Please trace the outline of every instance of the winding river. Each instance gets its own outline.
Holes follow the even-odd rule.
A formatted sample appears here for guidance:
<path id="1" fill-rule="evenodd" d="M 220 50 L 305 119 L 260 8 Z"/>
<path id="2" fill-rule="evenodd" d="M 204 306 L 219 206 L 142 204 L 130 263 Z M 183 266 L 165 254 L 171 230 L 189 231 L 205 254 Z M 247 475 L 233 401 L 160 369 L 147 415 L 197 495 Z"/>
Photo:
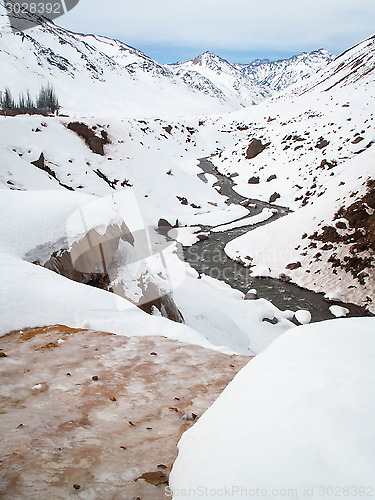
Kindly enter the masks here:
<path id="1" fill-rule="evenodd" d="M 281 310 L 294 310 L 305 309 L 311 312 L 312 321 L 320 321 L 334 318 L 328 307 L 335 304 L 346 307 L 350 312 L 347 316 L 365 316 L 370 314 L 360 307 L 352 304 L 345 304 L 333 301 L 327 302 L 324 298 L 322 293 L 316 293 L 300 287 L 292 283 L 273 278 L 253 278 L 249 276 L 248 269 L 227 257 L 224 251 L 225 245 L 230 241 L 249 231 L 253 230 L 262 225 L 271 223 L 278 218 L 287 215 L 290 209 L 257 200 L 250 200 L 251 203 L 257 205 L 246 216 L 259 214 L 265 208 L 271 208 L 278 211 L 273 217 L 264 222 L 251 226 L 246 226 L 222 232 L 211 232 L 208 239 L 198 242 L 191 247 L 185 248 L 184 253 L 186 261 L 199 272 L 224 281 L 234 288 L 246 293 L 250 289 L 256 289 L 259 298 L 264 298 L 268 300 Z M 238 204 L 247 200 L 233 190 L 234 183 L 232 179 L 220 174 L 208 158 L 202 158 L 199 165 L 203 172 L 199 176 L 203 182 L 208 182 L 204 174 L 213 174 L 218 181 L 213 185 L 220 187 L 220 193 L 228 197 L 227 204 Z M 210 231 L 211 227 L 202 227 L 202 231 Z"/>

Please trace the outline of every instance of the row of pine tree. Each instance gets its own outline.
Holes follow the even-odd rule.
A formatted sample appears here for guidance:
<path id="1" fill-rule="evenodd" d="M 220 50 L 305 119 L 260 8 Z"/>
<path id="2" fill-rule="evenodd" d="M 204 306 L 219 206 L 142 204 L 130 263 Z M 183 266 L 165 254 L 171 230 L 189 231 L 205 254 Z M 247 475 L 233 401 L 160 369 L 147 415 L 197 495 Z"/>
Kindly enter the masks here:
<path id="1" fill-rule="evenodd" d="M 25 94 L 20 94 L 17 100 L 14 99 L 9 88 L 6 89 L 2 92 L 0 92 L 0 108 L 3 110 L 10 110 L 21 113 L 33 112 L 31 113 L 40 112 L 49 112 L 56 113 L 60 107 L 56 93 L 53 87 L 49 84 L 46 86 L 42 86 L 36 99 L 32 99 L 28 90 Z"/>

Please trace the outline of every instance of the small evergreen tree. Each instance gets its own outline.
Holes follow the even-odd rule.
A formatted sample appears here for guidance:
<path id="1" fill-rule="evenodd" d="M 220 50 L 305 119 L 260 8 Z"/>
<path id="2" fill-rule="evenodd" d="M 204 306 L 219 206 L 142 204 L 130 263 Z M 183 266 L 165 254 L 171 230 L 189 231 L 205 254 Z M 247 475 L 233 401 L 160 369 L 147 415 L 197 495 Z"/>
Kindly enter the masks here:
<path id="1" fill-rule="evenodd" d="M 10 91 L 7 87 L 2 94 L 1 103 L 2 108 L 5 109 L 13 109 L 15 106 L 15 104 Z"/>
<path id="2" fill-rule="evenodd" d="M 26 108 L 31 109 L 33 109 L 37 107 L 31 98 L 29 90 L 28 89 L 26 96 Z"/>
<path id="3" fill-rule="evenodd" d="M 24 110 L 26 107 L 26 99 L 24 95 L 25 94 L 20 94 L 18 100 L 18 104 L 17 109 L 22 110 Z"/>
<path id="4" fill-rule="evenodd" d="M 41 87 L 37 101 L 37 108 L 41 110 L 50 110 L 54 113 L 60 108 L 58 99 L 54 89 L 49 83 L 47 87 Z"/>

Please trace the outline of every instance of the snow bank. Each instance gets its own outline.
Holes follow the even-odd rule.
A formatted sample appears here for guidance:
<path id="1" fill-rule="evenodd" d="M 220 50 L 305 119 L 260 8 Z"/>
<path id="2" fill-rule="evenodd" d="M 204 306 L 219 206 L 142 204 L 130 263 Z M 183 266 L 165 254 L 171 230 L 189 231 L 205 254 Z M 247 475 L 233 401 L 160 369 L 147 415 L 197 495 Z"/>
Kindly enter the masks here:
<path id="1" fill-rule="evenodd" d="M 179 455 L 173 469 L 170 480 L 174 500 L 195 498 L 199 491 L 206 491 L 206 498 L 293 498 L 329 498 L 329 488 L 333 488 L 339 498 L 358 498 L 360 489 L 372 488 L 375 465 L 375 441 L 374 437 L 375 401 L 373 397 L 375 385 L 375 318 L 357 318 L 332 320 L 293 329 L 283 335 L 244 368 L 194 427 L 184 434 L 179 445 Z"/>
<path id="2" fill-rule="evenodd" d="M 277 213 L 277 210 L 272 210 L 265 207 L 260 214 L 249 217 L 236 221 L 232 222 L 232 223 L 219 226 L 212 229 L 213 232 L 222 232 L 227 231 L 238 228 L 248 226 L 252 226 L 266 221 L 273 217 L 274 214 Z"/>
<path id="3" fill-rule="evenodd" d="M 251 300 L 244 300 L 244 294 L 232 288 L 227 284 L 203 274 L 198 280 L 193 272 L 187 272 L 184 282 L 174 290 L 174 297 L 178 306 L 182 313 L 187 324 L 215 346 L 227 346 L 236 353 L 248 355 L 257 354 L 265 349 L 279 336 L 292 326 L 281 311 L 265 299 Z M 276 324 L 271 324 L 263 319 L 271 319 L 276 318 Z"/>
<path id="4" fill-rule="evenodd" d="M 0 306 L 2 313 L 0 317 L 0 336 L 15 330 L 57 324 L 61 324 L 76 328 L 86 328 L 129 336 L 138 336 L 157 335 L 210 348 L 215 347 L 195 331 L 184 325 L 179 324 L 160 317 L 154 317 L 147 314 L 128 301 L 110 292 L 72 281 L 44 268 L 26 262 L 6 254 L 0 254 L 0 269 L 2 277 L 0 285 Z"/>

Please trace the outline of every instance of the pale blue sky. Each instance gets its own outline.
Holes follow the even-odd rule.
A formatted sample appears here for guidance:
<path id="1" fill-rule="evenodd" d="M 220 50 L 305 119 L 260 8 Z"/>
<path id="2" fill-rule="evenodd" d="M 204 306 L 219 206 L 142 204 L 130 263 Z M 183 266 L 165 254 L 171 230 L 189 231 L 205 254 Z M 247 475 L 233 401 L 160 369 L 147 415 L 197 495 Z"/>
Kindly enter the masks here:
<path id="1" fill-rule="evenodd" d="M 58 24 L 75 31 L 100 34 L 119 39 L 141 50 L 160 63 L 173 62 L 189 59 L 207 50 L 214 52 L 232 62 L 249 62 L 256 58 L 269 58 L 273 60 L 320 48 L 324 48 L 337 54 L 374 33 L 375 29 L 375 9 L 374 0 L 261 0 L 186 0 L 80 0 L 80 4 L 70 12 L 57 20 Z"/>

